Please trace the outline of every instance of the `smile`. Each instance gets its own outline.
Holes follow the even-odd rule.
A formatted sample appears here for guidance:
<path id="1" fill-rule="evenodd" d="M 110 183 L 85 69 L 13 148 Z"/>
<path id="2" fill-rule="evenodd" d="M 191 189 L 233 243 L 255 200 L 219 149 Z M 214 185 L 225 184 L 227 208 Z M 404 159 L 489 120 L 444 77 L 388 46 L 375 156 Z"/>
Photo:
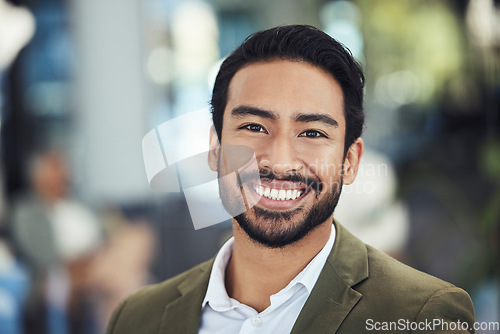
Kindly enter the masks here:
<path id="1" fill-rule="evenodd" d="M 257 187 L 254 186 L 253 188 L 256 193 L 261 196 L 265 197 L 269 199 L 281 201 L 294 200 L 300 197 L 305 192 L 302 190 L 296 190 L 298 189 L 291 190 L 277 189 L 265 187 L 261 186 Z"/>

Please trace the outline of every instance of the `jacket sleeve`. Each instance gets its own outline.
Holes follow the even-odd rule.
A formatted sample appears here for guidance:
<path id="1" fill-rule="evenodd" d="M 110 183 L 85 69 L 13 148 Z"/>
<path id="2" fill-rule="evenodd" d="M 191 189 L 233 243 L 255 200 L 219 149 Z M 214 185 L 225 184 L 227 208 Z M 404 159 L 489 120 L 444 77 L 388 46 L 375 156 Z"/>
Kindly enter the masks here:
<path id="1" fill-rule="evenodd" d="M 475 333 L 474 328 L 474 310 L 472 302 L 468 294 L 462 289 L 455 287 L 448 287 L 437 291 L 428 299 L 420 311 L 415 322 L 420 327 L 410 333 L 416 334 L 433 333 Z"/>

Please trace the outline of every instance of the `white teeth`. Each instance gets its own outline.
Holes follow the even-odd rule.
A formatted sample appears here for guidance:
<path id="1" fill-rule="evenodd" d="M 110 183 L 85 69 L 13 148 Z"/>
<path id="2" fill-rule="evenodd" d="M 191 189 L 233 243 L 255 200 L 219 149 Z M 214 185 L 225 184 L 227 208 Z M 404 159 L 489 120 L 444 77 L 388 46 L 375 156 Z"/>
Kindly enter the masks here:
<path id="1" fill-rule="evenodd" d="M 257 194 L 260 194 L 258 195 L 263 196 L 264 192 L 264 188 L 261 186 L 257 187 L 259 188 L 254 188 Z"/>
<path id="2" fill-rule="evenodd" d="M 278 200 L 285 200 L 286 195 L 286 191 L 285 190 L 281 190 L 279 191 Z"/>
<path id="3" fill-rule="evenodd" d="M 274 189 L 272 189 L 270 193 L 270 198 L 276 200 L 278 197 L 278 190 Z"/>
<path id="4" fill-rule="evenodd" d="M 258 187 L 254 187 L 255 192 L 259 195 L 268 198 L 275 200 L 292 200 L 296 199 L 302 195 L 303 191 L 300 191 L 296 189 L 292 190 L 285 190 L 271 189 L 266 187 L 260 186 Z"/>

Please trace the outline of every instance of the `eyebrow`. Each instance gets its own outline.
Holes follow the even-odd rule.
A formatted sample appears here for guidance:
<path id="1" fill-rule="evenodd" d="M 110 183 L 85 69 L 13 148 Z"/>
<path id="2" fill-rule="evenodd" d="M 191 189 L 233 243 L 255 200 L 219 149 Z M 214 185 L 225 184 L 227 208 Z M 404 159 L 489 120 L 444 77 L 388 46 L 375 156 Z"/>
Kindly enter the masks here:
<path id="1" fill-rule="evenodd" d="M 236 117 L 238 118 L 242 118 L 246 116 L 251 115 L 269 119 L 273 120 L 277 120 L 279 117 L 278 115 L 270 111 L 262 109 L 256 107 L 246 106 L 239 106 L 233 109 L 232 108 L 231 114 Z"/>
<path id="2" fill-rule="evenodd" d="M 307 114 L 299 113 L 294 116 L 294 120 L 298 122 L 309 123 L 314 122 L 318 122 L 322 123 L 336 127 L 338 127 L 338 122 L 334 119 L 328 115 L 322 114 Z"/>
<path id="3" fill-rule="evenodd" d="M 238 118 L 242 118 L 246 116 L 251 115 L 269 119 L 274 120 L 279 119 L 279 115 L 275 114 L 274 112 L 250 106 L 239 106 L 231 110 L 232 115 Z M 334 119 L 328 115 L 324 114 L 311 114 L 299 113 L 294 116 L 294 121 L 298 122 L 305 123 L 319 122 L 331 126 L 338 127 L 338 122 Z"/>

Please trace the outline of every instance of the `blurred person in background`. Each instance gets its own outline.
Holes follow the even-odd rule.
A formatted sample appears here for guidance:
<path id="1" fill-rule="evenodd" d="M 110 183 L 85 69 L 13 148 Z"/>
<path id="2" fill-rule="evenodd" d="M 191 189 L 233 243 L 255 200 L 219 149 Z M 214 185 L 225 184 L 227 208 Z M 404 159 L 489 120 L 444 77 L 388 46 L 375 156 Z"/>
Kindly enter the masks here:
<path id="1" fill-rule="evenodd" d="M 88 291 L 92 298 L 96 323 L 96 328 L 87 334 L 103 333 L 114 309 L 127 296 L 153 281 L 149 270 L 152 261 L 155 248 L 155 237 L 149 221 L 142 219 L 127 219 L 117 210 L 108 210 L 103 219 L 103 224 L 106 228 L 108 236 L 106 243 L 96 252 L 88 271 Z"/>
<path id="2" fill-rule="evenodd" d="M 225 244 L 215 258 L 165 282 L 142 290 L 124 301 L 116 310 L 108 328 L 108 334 L 157 333 L 356 333 L 369 332 L 369 324 L 410 319 L 418 323 L 437 319 L 447 323 L 472 328 L 474 313 L 472 303 L 467 293 L 453 285 L 408 267 L 358 240 L 332 218 L 343 184 L 351 184 L 356 177 L 364 145 L 360 137 L 364 123 L 363 100 L 364 75 L 348 50 L 331 37 L 312 27 L 295 25 L 279 27 L 256 33 L 245 40 L 222 64 L 214 86 L 212 100 L 214 128 L 210 140 L 209 166 L 219 174 L 220 195 L 225 208 L 232 216 L 234 237 Z M 234 184 L 221 177 L 230 175 L 231 156 L 227 155 L 225 145 L 244 145 L 252 148 L 259 165 L 260 183 L 256 180 Z M 234 214 L 241 205 L 240 200 L 248 210 L 242 214 Z M 437 326 L 433 332 L 450 332 Z M 460 326 L 456 333 L 469 331 Z M 256 206 L 248 206 L 257 197 Z M 412 332 L 408 326 L 403 332 Z"/>
<path id="3" fill-rule="evenodd" d="M 27 307 L 27 331 L 39 333 L 61 333 L 76 332 L 78 327 L 85 333 L 85 289 L 88 282 L 88 270 L 97 249 L 103 241 L 103 232 L 98 220 L 88 208 L 70 197 L 69 190 L 70 177 L 66 160 L 60 152 L 52 150 L 45 150 L 34 155 L 29 164 L 28 175 L 31 186 L 30 191 L 15 200 L 11 215 L 12 233 L 18 249 L 30 269 L 33 280 L 32 291 Z"/>
<path id="4" fill-rule="evenodd" d="M 144 221 L 131 221 L 123 217 L 118 210 L 111 210 L 103 218 L 102 223 L 89 208 L 70 196 L 70 177 L 67 163 L 62 153 L 54 150 L 44 150 L 34 155 L 30 162 L 28 171 L 31 187 L 31 191 L 16 200 L 12 213 L 12 232 L 19 251 L 30 269 L 33 280 L 32 290 L 26 309 L 26 333 L 73 334 L 89 334 L 102 333 L 114 307 L 124 298 L 148 282 L 148 270 L 152 257 L 154 246 L 154 237 L 148 222 Z"/>

